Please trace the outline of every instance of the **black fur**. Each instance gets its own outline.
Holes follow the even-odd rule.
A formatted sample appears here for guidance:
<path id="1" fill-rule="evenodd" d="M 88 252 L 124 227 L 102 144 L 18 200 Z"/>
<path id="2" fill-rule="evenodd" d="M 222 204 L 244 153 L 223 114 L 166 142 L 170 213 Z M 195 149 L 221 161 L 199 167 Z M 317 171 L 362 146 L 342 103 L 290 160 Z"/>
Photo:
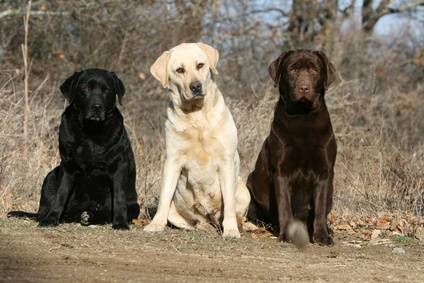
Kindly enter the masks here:
<path id="1" fill-rule="evenodd" d="M 14 217 L 28 217 L 37 219 L 40 226 L 55 226 L 62 222 L 80 222 L 86 224 L 112 223 L 114 229 L 129 229 L 129 222 L 138 217 L 139 213 L 135 183 L 136 173 L 133 152 L 123 122 L 123 118 L 120 112 L 116 107 L 116 95 L 120 101 L 125 92 L 122 82 L 114 73 L 100 69 L 88 69 L 81 72 L 75 73 L 61 85 L 60 90 L 70 103 L 63 113 L 59 133 L 59 148 L 61 159 L 59 166 L 52 170 L 45 179 L 42 188 L 39 210 L 36 214 L 19 211 L 12 211 L 7 215 Z"/>

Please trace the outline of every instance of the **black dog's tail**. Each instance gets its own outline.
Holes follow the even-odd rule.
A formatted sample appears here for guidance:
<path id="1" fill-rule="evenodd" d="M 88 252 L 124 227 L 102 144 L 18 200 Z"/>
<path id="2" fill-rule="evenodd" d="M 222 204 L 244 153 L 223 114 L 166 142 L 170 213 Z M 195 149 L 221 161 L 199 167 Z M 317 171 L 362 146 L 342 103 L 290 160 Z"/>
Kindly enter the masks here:
<path id="1" fill-rule="evenodd" d="M 22 211 L 11 211 L 7 214 L 7 217 L 9 217 L 24 218 L 37 219 L 38 215 L 38 213 L 33 213 Z"/>

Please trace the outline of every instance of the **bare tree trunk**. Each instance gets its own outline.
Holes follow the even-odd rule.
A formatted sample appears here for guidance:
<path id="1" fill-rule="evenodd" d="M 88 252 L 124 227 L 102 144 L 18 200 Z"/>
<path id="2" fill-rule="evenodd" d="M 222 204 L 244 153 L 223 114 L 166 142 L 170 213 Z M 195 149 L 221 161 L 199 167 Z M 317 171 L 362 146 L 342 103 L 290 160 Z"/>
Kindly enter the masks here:
<path id="1" fill-rule="evenodd" d="M 293 0 L 292 7 L 292 12 L 289 19 L 288 31 L 290 34 L 290 43 L 291 47 L 304 47 L 305 44 L 312 41 L 313 35 L 315 33 L 314 28 L 316 21 L 315 16 L 317 13 L 317 1 L 313 0 Z"/>
<path id="2" fill-rule="evenodd" d="M 29 0 L 28 3 L 26 15 L 24 17 L 24 43 L 21 45 L 24 65 L 24 99 L 25 103 L 24 116 L 24 123 L 23 127 L 24 132 L 25 154 L 26 156 L 28 152 L 28 117 L 30 113 L 29 100 L 29 81 L 28 83 L 29 75 L 28 52 L 28 44 L 29 22 L 30 17 L 32 0 Z"/>
<path id="3" fill-rule="evenodd" d="M 181 18 L 181 26 L 177 38 L 177 42 L 193 42 L 198 41 L 202 34 L 203 29 L 202 20 L 204 15 L 206 11 L 206 7 L 210 4 L 208 0 L 185 1 L 186 0 L 175 0 L 175 4 L 179 15 Z"/>
<path id="4" fill-rule="evenodd" d="M 291 47 L 300 48 L 314 47 L 325 48 L 332 45 L 331 42 L 333 35 L 334 27 L 336 22 L 338 2 L 337 0 L 326 0 L 322 2 L 315 0 L 307 0 L 303 1 L 299 0 L 293 0 L 292 8 L 292 12 L 289 19 L 288 31 L 290 32 L 290 43 Z"/>
<path id="5" fill-rule="evenodd" d="M 386 15 L 391 14 L 400 13 L 413 10 L 420 6 L 424 5 L 424 0 L 406 1 L 399 6 L 393 7 L 389 6 L 395 1 L 391 0 L 381 0 L 379 4 L 375 10 L 372 6 L 374 0 L 364 0 L 362 7 L 362 30 L 366 33 L 372 33 L 373 30 L 379 19 Z"/>

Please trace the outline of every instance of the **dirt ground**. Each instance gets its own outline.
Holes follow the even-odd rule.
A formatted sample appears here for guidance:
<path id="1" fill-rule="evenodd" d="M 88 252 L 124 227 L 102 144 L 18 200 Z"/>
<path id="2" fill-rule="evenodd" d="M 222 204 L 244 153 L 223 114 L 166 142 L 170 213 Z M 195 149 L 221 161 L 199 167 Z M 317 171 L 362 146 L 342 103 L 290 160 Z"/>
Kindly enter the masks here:
<path id="1" fill-rule="evenodd" d="M 424 247 L 422 243 L 415 241 L 404 243 L 384 239 L 376 245 L 358 241 L 344 234 L 336 234 L 336 245 L 330 248 L 311 245 L 301 252 L 292 245 L 279 243 L 275 239 L 265 234 L 243 233 L 240 240 L 224 240 L 217 234 L 201 232 L 184 231 L 168 228 L 161 234 L 149 234 L 142 232 L 141 226 L 132 226 L 131 231 L 113 231 L 110 226 L 83 227 L 77 224 L 63 224 L 56 228 L 39 228 L 34 221 L 18 219 L 0 219 L 0 282 L 143 282 L 156 281 L 165 282 L 232 281 L 255 282 L 259 281 L 304 282 L 424 282 Z M 393 248 L 402 248 L 405 253 L 393 254 Z"/>

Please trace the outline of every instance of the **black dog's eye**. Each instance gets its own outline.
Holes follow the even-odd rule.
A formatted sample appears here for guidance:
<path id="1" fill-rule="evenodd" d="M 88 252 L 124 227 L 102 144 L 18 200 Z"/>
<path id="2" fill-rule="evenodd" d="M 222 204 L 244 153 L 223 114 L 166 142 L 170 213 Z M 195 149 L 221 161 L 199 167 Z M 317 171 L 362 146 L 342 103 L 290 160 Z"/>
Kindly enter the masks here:
<path id="1" fill-rule="evenodd" d="M 204 63 L 198 63 L 196 67 L 197 67 L 198 71 L 200 69 L 204 66 Z"/>
<path id="2" fill-rule="evenodd" d="M 185 72 L 184 68 L 180 67 L 176 69 L 176 72 L 182 74 Z"/>

